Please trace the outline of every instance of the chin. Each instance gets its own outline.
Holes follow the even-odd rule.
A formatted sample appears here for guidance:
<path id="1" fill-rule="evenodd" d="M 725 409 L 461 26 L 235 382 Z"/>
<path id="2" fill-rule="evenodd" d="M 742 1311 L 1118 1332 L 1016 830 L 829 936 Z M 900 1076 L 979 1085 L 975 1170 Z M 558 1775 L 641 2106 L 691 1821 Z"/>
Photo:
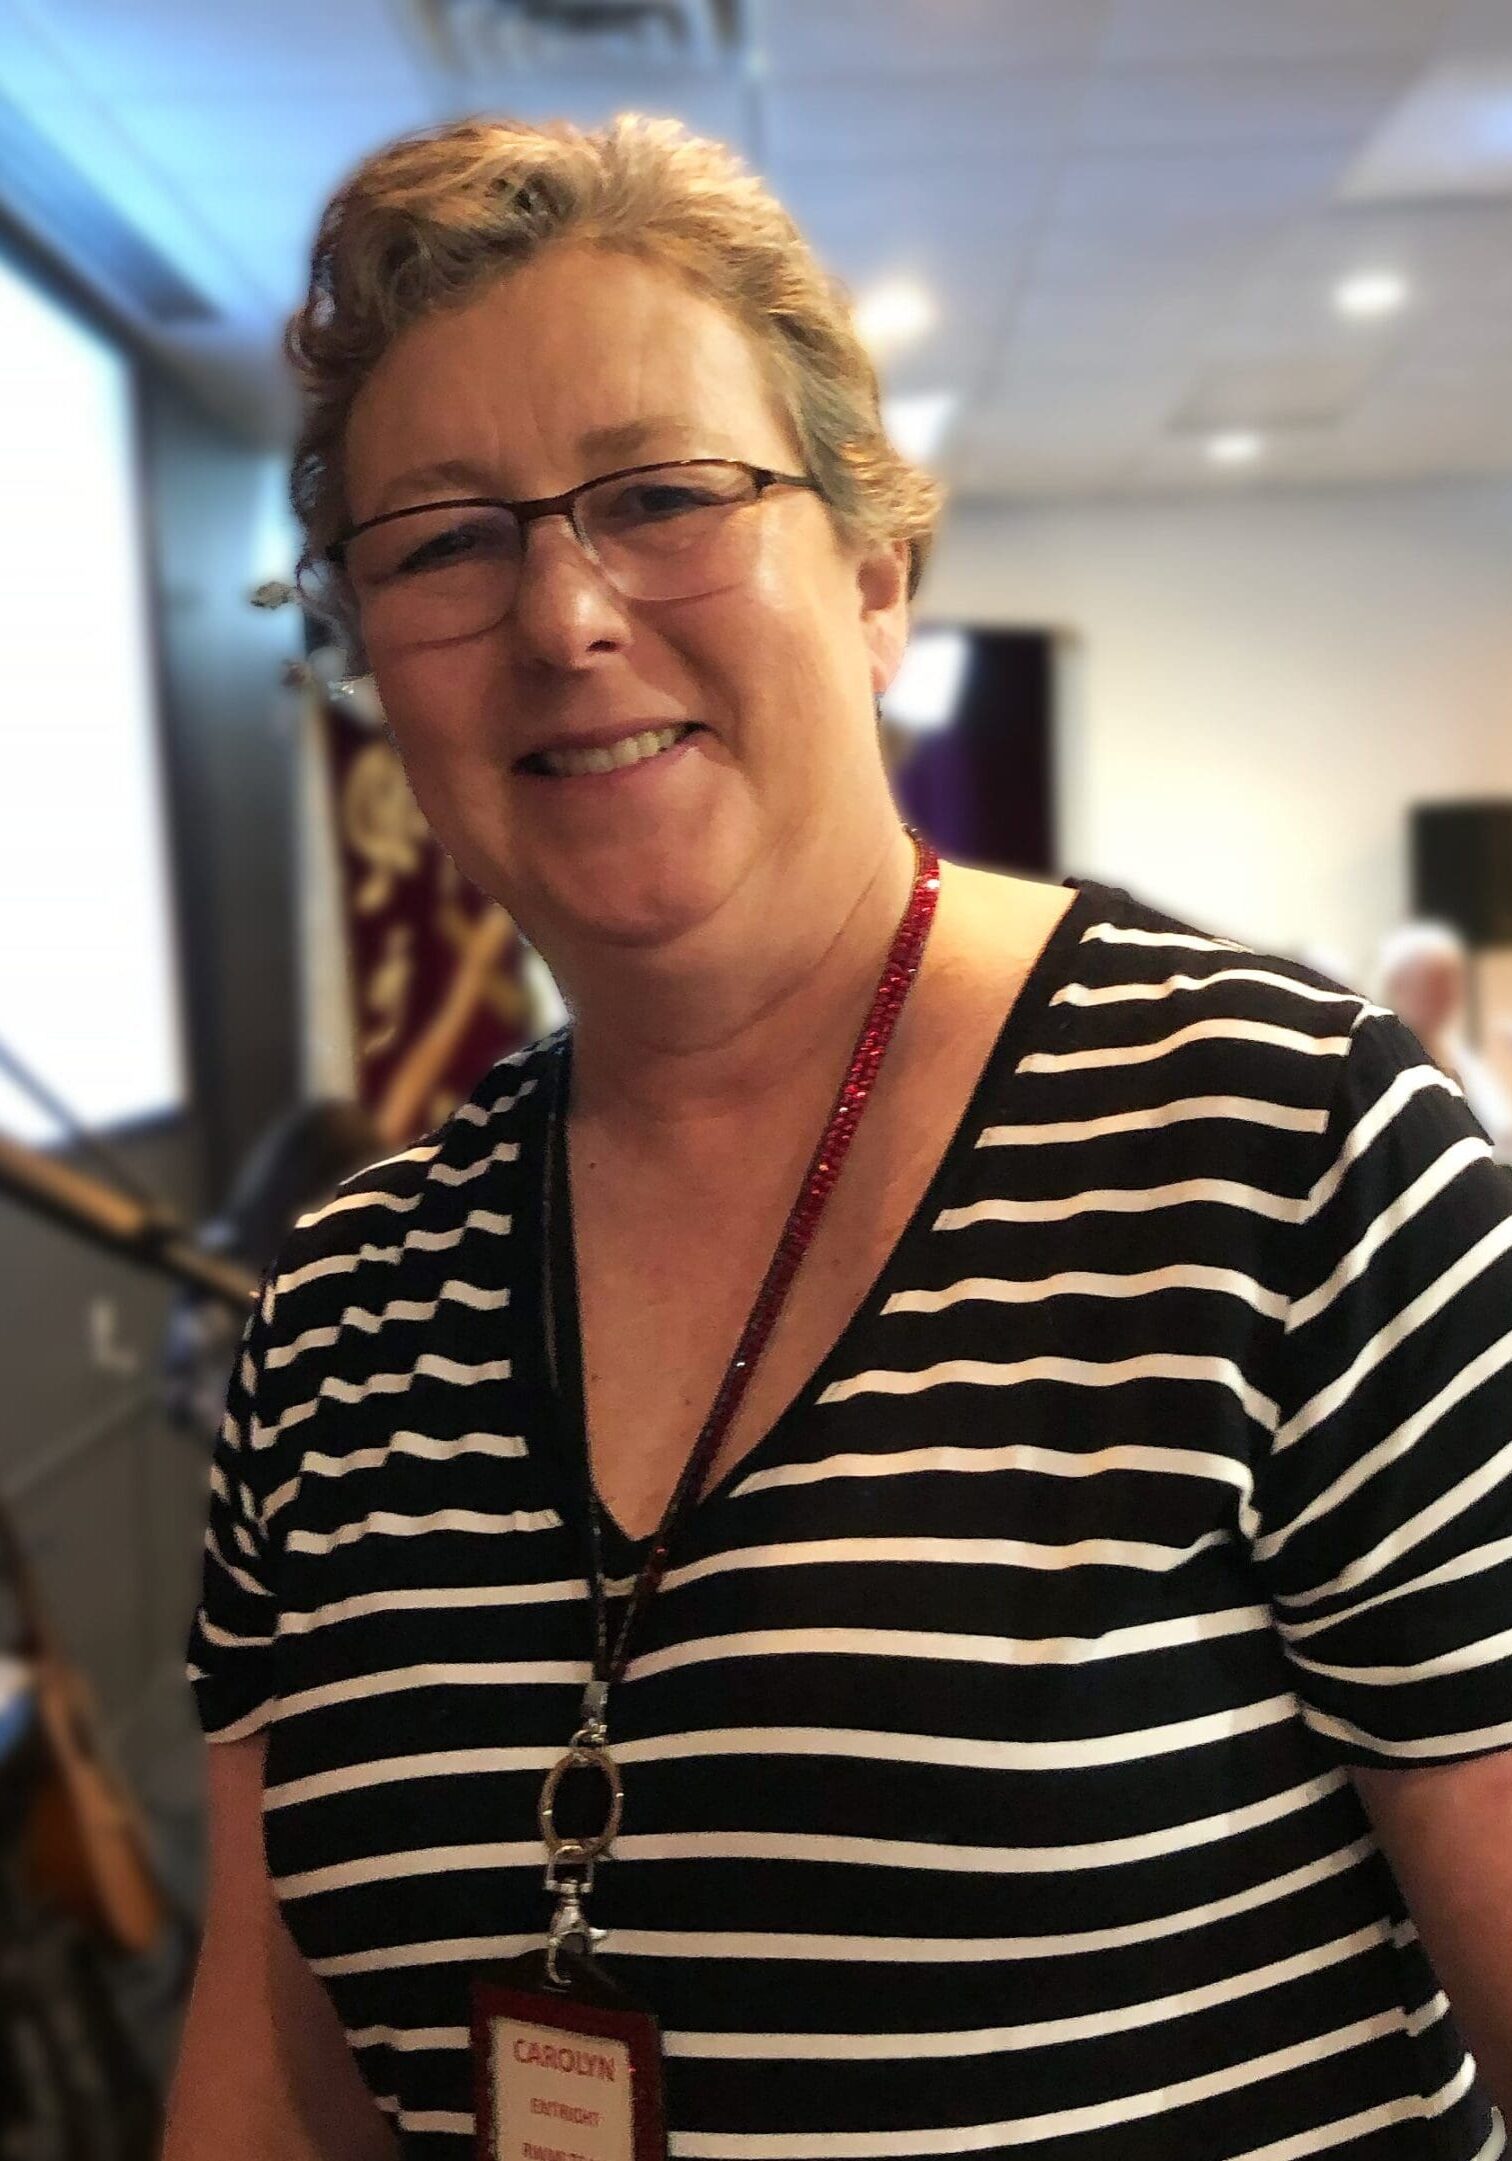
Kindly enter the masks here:
<path id="1" fill-rule="evenodd" d="M 665 861 L 626 868 L 626 875 L 596 877 L 569 884 L 553 878 L 551 892 L 541 896 L 560 935 L 576 943 L 640 950 L 667 945 L 693 932 L 715 915 L 734 887 L 734 878 L 719 875 L 712 866 L 700 869 L 687 862 Z"/>
<path id="2" fill-rule="evenodd" d="M 647 815 L 647 806 L 626 807 L 609 820 L 600 812 L 577 826 L 511 815 L 506 830 L 474 831 L 467 861 L 456 851 L 461 869 L 479 886 L 502 901 L 551 964 L 555 945 L 565 961 L 571 948 L 601 946 L 635 952 L 666 945 L 693 932 L 717 915 L 747 882 L 760 854 L 757 830 L 747 808 L 700 793 L 699 801 L 661 808 L 659 815 Z"/>

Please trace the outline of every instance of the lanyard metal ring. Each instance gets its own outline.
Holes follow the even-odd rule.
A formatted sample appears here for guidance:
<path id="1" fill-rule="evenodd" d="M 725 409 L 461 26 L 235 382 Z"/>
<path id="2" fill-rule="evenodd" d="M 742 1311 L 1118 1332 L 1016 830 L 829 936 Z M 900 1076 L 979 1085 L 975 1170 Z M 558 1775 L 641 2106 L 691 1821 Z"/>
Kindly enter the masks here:
<path id="1" fill-rule="evenodd" d="M 592 1862 L 607 1853 L 619 1830 L 623 1811 L 623 1786 L 617 1765 L 606 1747 L 576 1737 L 566 1753 L 553 1766 L 544 1783 L 538 1805 L 538 1822 L 549 1855 L 554 1860 L 558 1855 L 573 1863 Z M 608 1802 L 605 1820 L 598 1833 L 584 1837 L 567 1837 L 558 1831 L 555 1820 L 555 1804 L 562 1781 L 570 1770 L 580 1767 L 597 1771 L 607 1786 Z"/>

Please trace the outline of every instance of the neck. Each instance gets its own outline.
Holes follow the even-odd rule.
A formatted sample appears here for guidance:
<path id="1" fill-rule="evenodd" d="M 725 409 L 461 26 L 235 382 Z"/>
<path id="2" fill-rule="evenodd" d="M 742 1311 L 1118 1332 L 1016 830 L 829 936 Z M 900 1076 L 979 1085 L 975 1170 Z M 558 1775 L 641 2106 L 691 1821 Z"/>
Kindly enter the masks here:
<path id="1" fill-rule="evenodd" d="M 574 1014 L 573 1115 L 582 1125 L 612 1127 L 618 1136 L 666 1146 L 699 1126 L 712 1129 L 780 1102 L 808 1120 L 808 1094 L 831 1092 L 872 999 L 916 873 L 914 846 L 900 827 L 889 824 L 859 856 L 842 861 L 828 855 L 768 877 L 763 891 L 738 894 L 713 921 L 662 948 L 582 956 L 565 985 Z"/>

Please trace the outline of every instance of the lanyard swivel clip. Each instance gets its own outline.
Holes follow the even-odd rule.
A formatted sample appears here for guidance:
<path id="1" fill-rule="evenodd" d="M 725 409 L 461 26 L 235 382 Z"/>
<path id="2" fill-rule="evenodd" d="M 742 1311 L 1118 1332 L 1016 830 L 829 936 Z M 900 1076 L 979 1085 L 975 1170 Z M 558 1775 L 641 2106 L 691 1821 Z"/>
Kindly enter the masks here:
<path id="1" fill-rule="evenodd" d="M 567 1985 L 560 1966 L 561 1955 L 570 1945 L 575 1946 L 579 1956 L 590 1958 L 610 1931 L 590 1924 L 583 1903 L 592 1883 L 593 1863 L 589 1858 L 583 1873 L 558 1876 L 558 1861 L 568 1856 L 564 1852 L 552 1855 L 546 1870 L 546 1885 L 556 1893 L 556 1904 L 549 1927 L 545 1952 L 547 1975 L 553 1985 L 560 1987 Z"/>

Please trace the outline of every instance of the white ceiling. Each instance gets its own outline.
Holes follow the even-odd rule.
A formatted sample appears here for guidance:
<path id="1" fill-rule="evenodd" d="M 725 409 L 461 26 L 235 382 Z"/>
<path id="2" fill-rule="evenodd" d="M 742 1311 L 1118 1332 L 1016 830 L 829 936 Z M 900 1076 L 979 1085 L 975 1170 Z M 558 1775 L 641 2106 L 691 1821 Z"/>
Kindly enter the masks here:
<path id="1" fill-rule="evenodd" d="M 938 463 L 958 495 L 1017 498 L 1348 481 L 1512 469 L 1512 0 L 746 0 L 748 51 L 723 73 L 535 76 L 460 87 L 439 68 L 407 0 L 6 0 L 0 7 L 0 89 L 219 310 L 216 324 L 153 338 L 214 403 L 271 439 L 289 423 L 276 348 L 321 198 L 352 161 L 389 134 L 484 106 L 593 121 L 622 106 L 669 111 L 736 144 L 770 178 L 831 265 L 857 287 L 895 271 L 921 277 L 938 299 L 937 329 L 887 369 L 890 390 L 959 393 L 959 415 Z M 1390 321 L 1345 322 L 1330 307 L 1331 286 L 1348 271 L 1385 267 L 1411 280 L 1410 306 Z M 1263 429 L 1267 454 L 1241 473 L 1215 473 L 1203 452 L 1211 428 Z M 1462 115 L 1479 93 L 1478 134 Z"/>

